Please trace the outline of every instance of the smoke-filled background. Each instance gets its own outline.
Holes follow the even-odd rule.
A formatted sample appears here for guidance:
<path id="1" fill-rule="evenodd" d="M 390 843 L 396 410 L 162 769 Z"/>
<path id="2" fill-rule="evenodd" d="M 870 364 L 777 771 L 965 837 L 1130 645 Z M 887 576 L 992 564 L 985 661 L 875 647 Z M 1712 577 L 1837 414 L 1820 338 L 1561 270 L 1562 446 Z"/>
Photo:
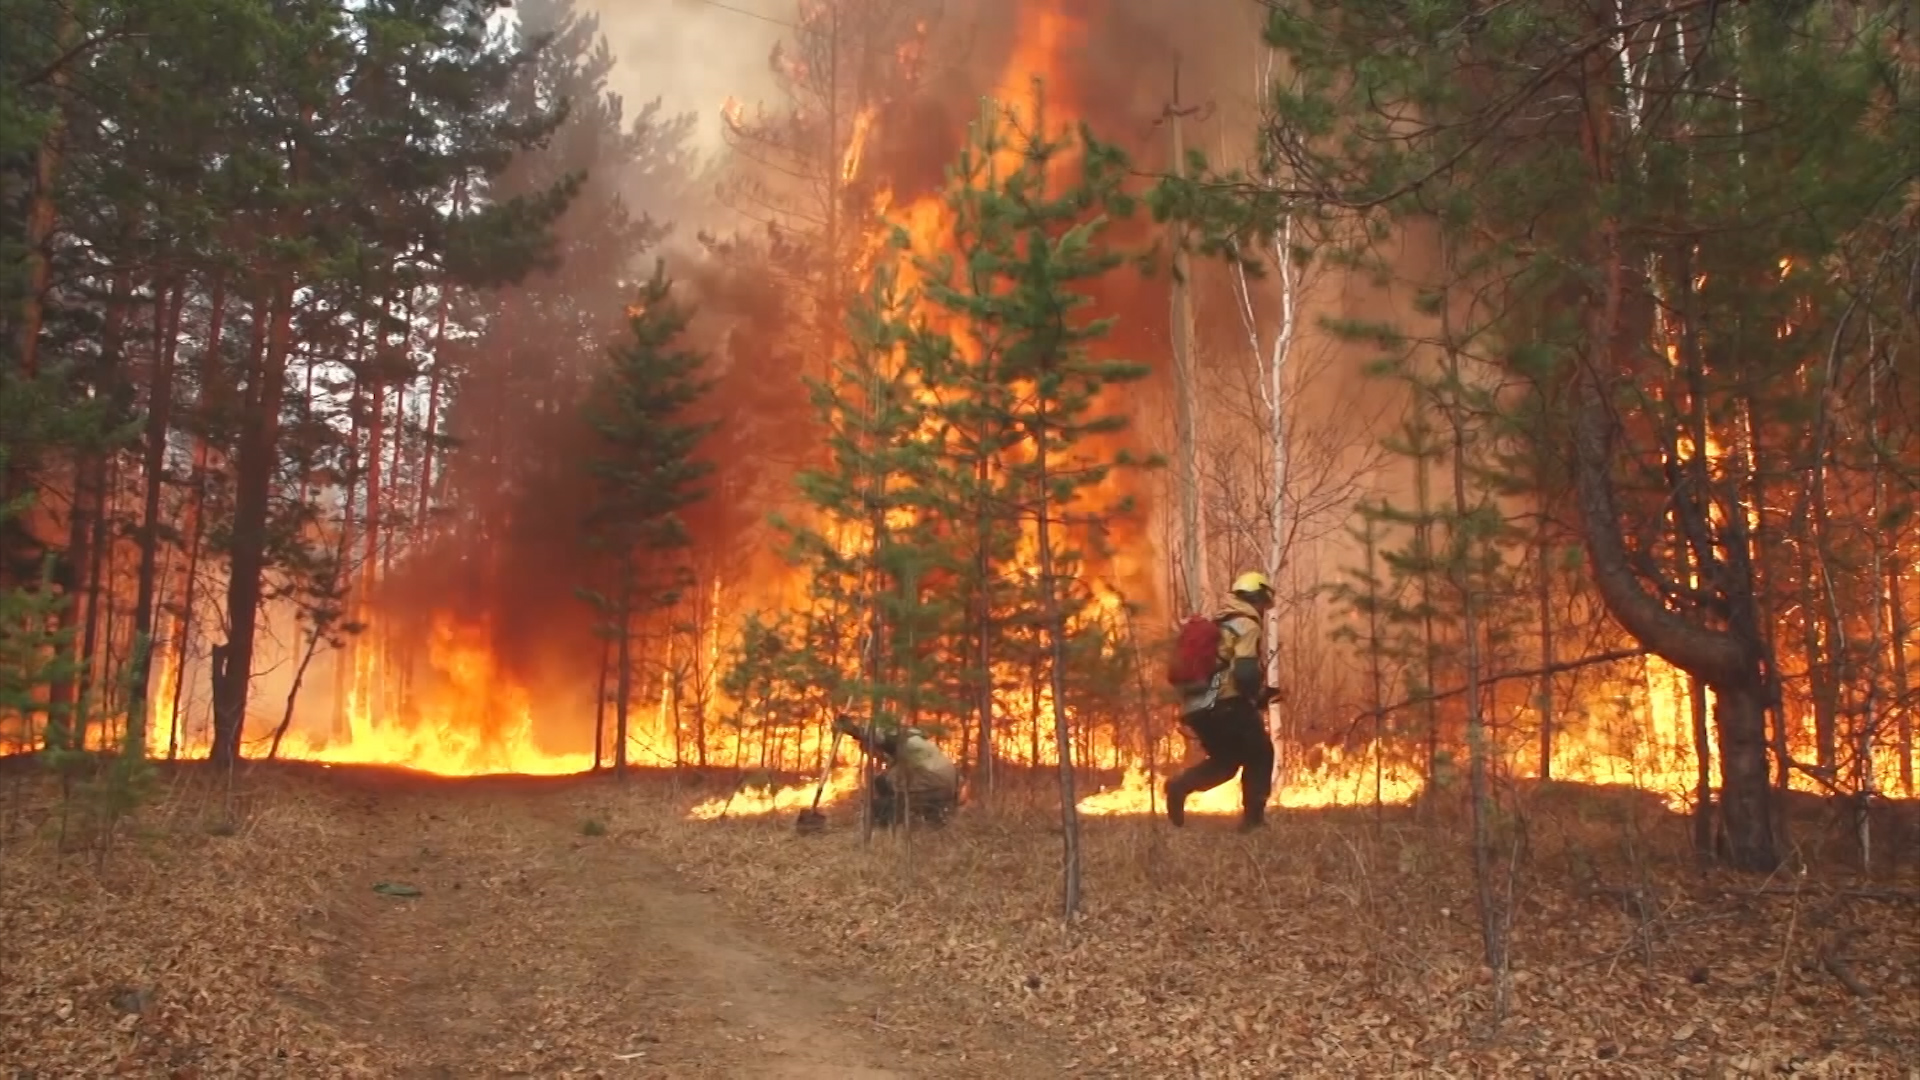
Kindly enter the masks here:
<path id="1" fill-rule="evenodd" d="M 986 98 L 1027 97 L 1030 79 L 1042 80 L 1044 124 L 1058 131 L 1080 122 L 1130 155 L 1144 185 L 1173 166 L 1174 135 L 1223 167 L 1246 163 L 1257 120 L 1263 53 L 1256 5 L 1188 5 L 1169 0 L 992 0 L 961 5 L 875 1 L 836 5 L 848 24 L 822 31 L 822 8 L 761 0 L 560 4 L 542 0 L 517 6 L 512 30 L 527 39 L 553 33 L 524 101 L 571 104 L 567 124 L 502 178 L 498 198 L 584 172 L 584 185 L 557 225 L 551 264 L 519 283 L 468 300 L 444 346 L 460 374 L 433 388 L 445 445 L 418 477 L 392 472 L 385 483 L 427 487 L 433 523 L 412 535 L 383 537 L 362 561 L 355 615 L 370 631 L 310 658 L 294 710 L 294 734 L 321 743 L 368 745 L 378 731 L 404 730 L 416 757 L 451 724 L 483 743 L 534 741 L 543 753 L 575 756 L 592 750 L 609 651 L 583 590 L 583 527 L 597 494 L 587 461 L 596 436 L 581 420 L 638 282 L 663 258 L 693 316 L 689 343 L 709 354 L 714 389 L 698 410 L 718 427 L 703 447 L 712 495 L 684 514 L 693 542 L 693 586 L 643 643 L 660 675 L 636 696 L 665 712 L 665 684 L 691 675 L 712 689 L 742 613 L 782 608 L 800 595 L 768 517 L 795 511 L 793 471 L 819 454 L 819 435 L 802 376 L 819 375 L 845 311 L 804 297 L 856 292 L 876 236 L 937 196 Z M 1237 569 L 1267 566 L 1272 453 L 1252 360 L 1280 319 L 1273 284 L 1206 263 L 1187 269 L 1201 399 L 1197 441 L 1209 539 L 1204 586 L 1191 596 L 1176 565 L 1177 474 L 1171 468 L 1122 481 L 1137 510 L 1105 535 L 1116 554 L 1088 570 L 1159 620 L 1210 603 Z M 1345 509 L 1378 477 L 1367 468 L 1386 403 L 1360 372 L 1365 355 L 1316 331 L 1318 312 L 1355 315 L 1385 300 L 1350 281 L 1315 277 L 1304 288 L 1285 412 L 1290 450 L 1283 513 L 1296 518 L 1282 582 L 1301 635 L 1318 636 L 1323 615 L 1311 589 L 1330 575 Z M 1169 236 L 1143 211 L 1110 234 L 1128 250 L 1160 252 L 1149 267 L 1110 274 L 1095 288 L 1096 312 L 1118 320 L 1102 351 L 1153 365 L 1151 379 L 1110 392 L 1104 404 L 1132 420 L 1120 443 L 1136 453 L 1169 453 L 1175 440 L 1171 387 L 1174 277 L 1164 259 Z M 261 701 L 279 701 L 301 663 L 299 637 L 282 631 L 284 658 L 263 676 Z M 822 64 L 845 65 L 838 95 L 819 94 Z M 837 201 L 827 223 L 819 187 Z"/>

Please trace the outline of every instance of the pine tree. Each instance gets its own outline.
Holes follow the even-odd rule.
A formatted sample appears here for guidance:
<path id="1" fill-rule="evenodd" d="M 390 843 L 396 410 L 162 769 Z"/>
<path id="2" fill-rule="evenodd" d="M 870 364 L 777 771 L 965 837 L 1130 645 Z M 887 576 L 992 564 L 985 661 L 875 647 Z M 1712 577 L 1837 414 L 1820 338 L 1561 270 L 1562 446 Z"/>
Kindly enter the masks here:
<path id="1" fill-rule="evenodd" d="M 1889 236 L 1912 234 L 1883 196 L 1911 179 L 1890 163 L 1915 149 L 1911 128 L 1889 123 L 1880 71 L 1908 68 L 1882 15 L 1825 5 L 1680 11 L 1668 8 L 1479 10 L 1361 2 L 1328 14 L 1304 4 L 1276 6 L 1266 33 L 1289 77 L 1269 87 L 1288 192 L 1209 182 L 1171 183 L 1164 204 L 1206 223 L 1216 238 L 1274 222 L 1300 204 L 1347 215 L 1360 242 L 1322 237 L 1321 247 L 1353 251 L 1393 233 L 1438 237 L 1460 257 L 1443 268 L 1442 290 L 1497 306 L 1478 354 L 1546 380 L 1564 411 L 1537 454 L 1568 460 L 1592 589 L 1625 633 L 1707 686 L 1715 696 L 1726 854 L 1740 868 L 1771 872 L 1783 849 L 1768 780 L 1784 784 L 1795 765 L 1778 658 L 1793 643 L 1772 633 L 1798 599 L 1775 584 L 1810 580 L 1794 563 L 1822 549 L 1812 493 L 1834 471 L 1843 386 L 1838 371 L 1872 365 L 1869 345 L 1897 301 L 1873 270 Z M 1830 625 L 1802 635 L 1808 666 L 1847 661 L 1829 646 L 1835 611 L 1871 606 L 1824 584 L 1796 606 Z M 1630 43 L 1594 51 L 1600 38 Z"/>
<path id="2" fill-rule="evenodd" d="M 935 588 L 939 575 L 951 572 L 951 559 L 938 531 L 939 514 L 928 479 L 938 445 L 929 430 L 927 388 L 911 361 L 911 318 L 919 297 L 898 285 L 897 265 L 884 261 L 850 319 L 846 347 L 834 360 L 825 378 L 807 380 L 820 426 L 827 433 L 825 464 L 799 472 L 796 484 L 808 505 L 807 520 L 781 521 L 789 539 L 788 558 L 808 571 L 810 612 L 796 646 L 820 658 L 821 723 L 834 712 L 858 705 L 875 730 L 886 731 L 944 710 L 934 680 L 944 606 Z"/>
<path id="3" fill-rule="evenodd" d="M 40 557 L 38 573 L 29 575 L 22 566 L 0 583 L 0 731 L 13 749 L 39 748 L 58 753 L 72 748 L 72 709 L 49 696 L 53 684 L 77 677 L 79 664 L 72 652 L 75 630 L 65 614 L 74 599 L 53 587 L 54 556 L 49 552 Z M 28 381 L 10 367 L 0 371 L 0 475 L 11 474 L 17 455 L 28 458 L 83 441 L 101 422 L 98 410 L 65 407 L 66 386 L 57 371 Z M 28 517 L 36 495 L 26 491 L 0 502 L 0 527 L 10 527 Z"/>
<path id="4" fill-rule="evenodd" d="M 959 259 L 937 267 L 926 285 L 928 300 L 971 336 L 977 371 L 968 383 L 1003 390 L 968 402 L 969 416 L 999 450 L 998 514 L 1033 523 L 1038 565 L 1030 601 L 1038 611 L 1046 642 L 1053 731 L 1059 765 L 1063 837 L 1063 909 L 1070 918 L 1078 910 L 1081 890 L 1072 737 L 1068 718 L 1067 667 L 1075 603 L 1070 574 L 1081 556 L 1068 533 L 1097 536 L 1099 520 L 1128 507 L 1092 507 L 1084 497 L 1114 470 L 1134 464 L 1103 441 L 1126 429 L 1127 417 L 1101 408 L 1103 391 L 1144 378 L 1150 370 L 1141 364 L 1096 355 L 1112 319 L 1085 317 L 1085 284 L 1120 268 L 1128 259 L 1108 244 L 1103 233 L 1113 219 L 1131 213 L 1132 203 L 1122 191 L 1125 160 L 1083 129 L 1071 138 L 1053 137 L 1040 128 L 1044 112 L 1036 83 L 1033 130 L 1022 130 L 991 104 L 983 112 L 953 173 Z M 1072 181 L 1049 191 L 1053 168 L 1077 151 Z"/>
<path id="5" fill-rule="evenodd" d="M 713 466 L 696 455 L 712 424 L 688 420 L 687 411 L 708 391 L 704 356 L 680 344 L 691 315 L 672 298 L 673 285 L 661 260 L 629 311 L 631 341 L 612 350 L 611 362 L 587 408 L 587 418 L 601 443 L 600 455 L 589 466 L 600 485 L 600 496 L 586 523 L 591 543 L 607 565 L 599 589 L 590 595 L 615 646 L 615 770 L 625 775 L 635 659 L 632 645 L 638 618 L 673 604 L 691 579 L 682 554 L 690 541 L 680 513 L 707 494 L 703 483 Z"/>

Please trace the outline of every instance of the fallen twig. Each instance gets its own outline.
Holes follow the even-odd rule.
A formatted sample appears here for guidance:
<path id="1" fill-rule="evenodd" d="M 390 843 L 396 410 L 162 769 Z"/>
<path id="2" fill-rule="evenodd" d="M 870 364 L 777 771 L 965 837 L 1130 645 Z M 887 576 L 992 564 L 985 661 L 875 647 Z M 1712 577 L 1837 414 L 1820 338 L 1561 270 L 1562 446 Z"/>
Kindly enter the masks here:
<path id="1" fill-rule="evenodd" d="M 1864 933 L 1859 927 L 1848 927 L 1836 932 L 1818 954 L 1823 967 L 1856 997 L 1870 997 L 1870 990 L 1853 972 L 1849 963 L 1842 954 L 1849 944 Z"/>

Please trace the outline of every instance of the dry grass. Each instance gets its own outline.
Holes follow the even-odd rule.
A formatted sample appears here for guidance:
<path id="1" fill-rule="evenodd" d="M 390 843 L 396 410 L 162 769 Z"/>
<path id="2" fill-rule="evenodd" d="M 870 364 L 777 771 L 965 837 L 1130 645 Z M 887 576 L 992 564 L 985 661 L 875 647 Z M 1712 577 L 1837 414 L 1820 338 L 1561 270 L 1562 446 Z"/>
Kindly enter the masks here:
<path id="1" fill-rule="evenodd" d="M 878 970 L 906 983 L 964 985 L 989 996 L 992 1015 L 925 1017 L 924 1023 L 989 1028 L 1014 1015 L 1071 1039 L 1083 1070 L 1112 1064 L 1136 1075 L 1287 1076 L 1419 1075 L 1688 1076 L 1774 1075 L 1903 1076 L 1920 1052 L 1920 934 L 1912 892 L 1868 897 L 1805 881 L 1762 883 L 1694 872 L 1679 824 L 1612 795 L 1578 793 L 1534 800 L 1513 879 L 1513 1002 L 1506 1022 L 1495 1026 L 1464 843 L 1457 831 L 1354 813 L 1279 814 L 1263 834 L 1242 838 L 1216 818 L 1179 832 L 1143 819 L 1092 819 L 1085 824 L 1086 915 L 1069 932 L 1057 917 L 1059 833 L 1051 812 L 964 815 L 949 831 L 862 843 L 845 809 L 827 834 L 798 838 L 787 818 L 673 823 L 639 799 L 616 822 L 662 847 L 738 909 L 855 968 Z"/>

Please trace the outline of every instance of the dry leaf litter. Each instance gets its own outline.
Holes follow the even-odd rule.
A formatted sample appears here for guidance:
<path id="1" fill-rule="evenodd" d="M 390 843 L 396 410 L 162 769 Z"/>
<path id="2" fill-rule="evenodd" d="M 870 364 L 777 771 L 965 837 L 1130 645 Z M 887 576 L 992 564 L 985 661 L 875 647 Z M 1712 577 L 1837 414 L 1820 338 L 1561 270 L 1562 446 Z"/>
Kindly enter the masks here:
<path id="1" fill-rule="evenodd" d="M 157 797 L 114 829 L 110 846 L 74 827 L 61 851 L 62 800 L 49 780 L 18 768 L 0 779 L 0 1077 L 332 1078 L 361 1077 L 722 1078 L 756 1074 L 776 1062 L 792 1076 L 1059 1076 L 1041 1041 L 967 1047 L 901 1010 L 893 988 L 870 975 L 843 988 L 819 982 L 807 965 L 752 943 L 758 929 L 733 926 L 700 886 L 681 883 L 652 851 L 582 815 L 581 800 L 607 802 L 615 787 L 601 780 L 439 780 L 394 772 L 290 767 L 244 769 L 236 783 L 204 767 L 165 771 Z M 658 816 L 678 813 L 671 796 L 651 800 Z"/>
<path id="2" fill-rule="evenodd" d="M 0 1075 L 26 1077 L 740 1076 L 781 1055 L 833 1076 L 839 1061 L 877 1076 L 1911 1076 L 1920 1056 L 1920 887 L 1908 879 L 1844 882 L 1831 870 L 1767 881 L 1693 872 L 1675 824 L 1551 807 L 1536 810 L 1512 883 L 1513 970 L 1509 1016 L 1496 1028 L 1460 830 L 1336 813 L 1277 815 L 1266 831 L 1246 838 L 1205 817 L 1183 833 L 1138 818 L 1085 821 L 1086 913 L 1069 928 L 1058 919 L 1058 816 L 1044 807 L 965 813 L 948 830 L 862 840 L 849 808 L 835 807 L 827 833 L 801 837 L 787 816 L 692 823 L 683 812 L 701 792 L 649 781 L 447 781 L 353 770 L 254 770 L 233 785 L 205 769 L 168 772 L 158 797 L 115 830 L 109 847 L 68 816 L 69 852 L 61 853 L 59 793 L 40 777 L 0 776 Z M 707 909 L 735 916 L 732 928 L 697 930 Z M 786 947 L 758 953 L 749 937 Z"/>
<path id="3" fill-rule="evenodd" d="M 987 1014 L 927 1016 L 926 1024 L 988 1031 L 1014 1017 L 1054 1032 L 1076 1047 L 1076 1076 L 1115 1067 L 1132 1076 L 1920 1077 L 1920 886 L 1911 880 L 1844 886 L 1827 874 L 1762 881 L 1695 870 L 1679 818 L 1641 812 L 1645 800 L 1577 789 L 1529 808 L 1530 830 L 1498 891 L 1511 893 L 1511 976 L 1507 1018 L 1496 1026 L 1463 829 L 1457 824 L 1420 826 L 1405 812 L 1376 823 L 1371 812 L 1277 813 L 1263 832 L 1242 837 L 1225 818 L 1198 818 L 1183 832 L 1144 818 L 1083 819 L 1085 913 L 1068 929 L 1059 917 L 1061 831 L 1055 808 L 965 813 L 947 830 L 861 840 L 856 809 L 834 808 L 827 833 L 799 836 L 787 815 L 690 823 L 661 813 L 650 797 L 635 797 L 619 817 L 620 830 L 665 850 L 745 917 L 779 928 L 830 963 L 887 973 L 905 984 L 969 984 L 992 1002 Z"/>

